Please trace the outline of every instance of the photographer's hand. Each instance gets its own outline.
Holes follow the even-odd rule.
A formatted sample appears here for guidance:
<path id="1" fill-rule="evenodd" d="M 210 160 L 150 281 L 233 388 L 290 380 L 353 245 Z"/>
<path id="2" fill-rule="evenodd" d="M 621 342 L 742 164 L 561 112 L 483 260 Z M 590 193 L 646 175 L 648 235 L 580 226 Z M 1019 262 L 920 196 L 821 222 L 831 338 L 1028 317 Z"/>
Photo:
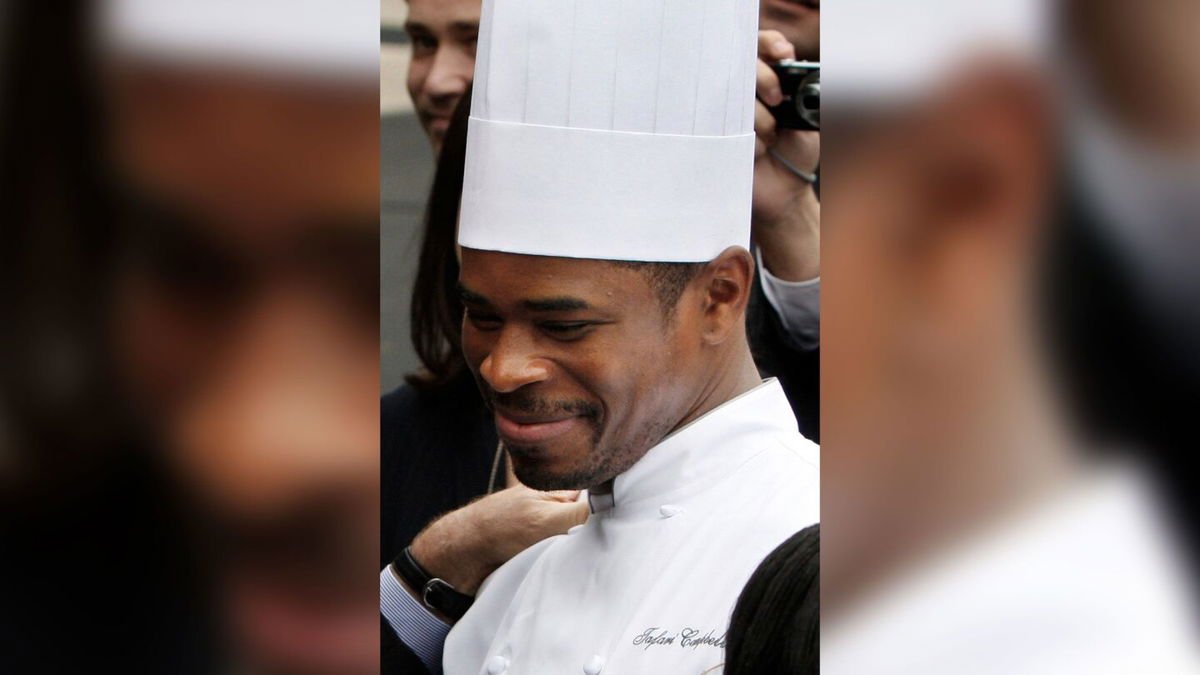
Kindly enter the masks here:
<path id="1" fill-rule="evenodd" d="M 756 148 L 753 205 L 753 236 L 765 265 L 774 276 L 786 281 L 806 281 L 818 277 L 820 268 L 820 205 L 812 184 L 800 177 L 781 160 L 806 173 L 814 173 L 819 162 L 820 148 L 819 132 L 778 129 L 768 106 L 778 105 L 782 100 L 779 78 L 768 64 L 795 57 L 795 49 L 780 32 L 767 30 L 759 32 L 759 59 L 757 71 L 757 97 L 755 115 Z"/>

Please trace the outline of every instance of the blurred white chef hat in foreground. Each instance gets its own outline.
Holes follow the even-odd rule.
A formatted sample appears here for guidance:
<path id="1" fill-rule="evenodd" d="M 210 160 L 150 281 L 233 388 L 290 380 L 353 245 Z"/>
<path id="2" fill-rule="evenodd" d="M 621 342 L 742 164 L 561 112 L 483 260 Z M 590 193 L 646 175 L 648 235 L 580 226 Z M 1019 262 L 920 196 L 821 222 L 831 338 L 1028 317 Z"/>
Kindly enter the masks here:
<path id="1" fill-rule="evenodd" d="M 1046 48 L 1049 28 L 1049 0 L 840 0 L 821 6 L 823 104 L 834 106 L 880 103 L 900 104 L 923 97 L 952 75 L 965 63 L 981 57 L 1001 57 L 1027 61 L 1039 58 Z"/>
<path id="2" fill-rule="evenodd" d="M 368 0 L 103 0 L 98 6 L 98 27 L 102 46 L 107 50 L 185 66 L 204 65 L 289 75 L 378 79 L 379 66 L 379 3 Z"/>

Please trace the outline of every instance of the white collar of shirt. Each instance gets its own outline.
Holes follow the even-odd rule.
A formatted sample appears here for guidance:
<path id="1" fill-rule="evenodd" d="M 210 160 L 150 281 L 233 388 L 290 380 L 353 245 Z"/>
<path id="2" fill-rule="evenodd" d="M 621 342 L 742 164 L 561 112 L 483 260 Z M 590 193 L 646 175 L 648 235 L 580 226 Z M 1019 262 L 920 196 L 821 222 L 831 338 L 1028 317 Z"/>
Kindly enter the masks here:
<path id="1" fill-rule="evenodd" d="M 822 629 L 822 667 L 827 673 L 921 673 L 1128 672 L 1128 663 L 1105 659 L 1171 656 L 1195 665 L 1187 598 L 1193 597 L 1175 545 L 1166 532 L 1152 486 L 1136 466 L 1125 464 L 1093 468 L 1054 496 L 986 530 L 888 584 L 839 621 Z M 1149 672 L 1197 672 L 1161 669 L 1143 661 L 1137 669 Z M 1102 664 L 1100 669 L 1082 668 L 1080 664 Z"/>
<path id="2" fill-rule="evenodd" d="M 734 469 L 769 447 L 767 443 L 754 441 L 787 434 L 798 435 L 796 419 L 779 382 L 773 378 L 726 402 L 675 431 L 649 450 L 635 465 L 614 479 L 611 492 L 607 494 L 588 494 L 588 500 L 593 513 L 611 512 L 615 516 L 638 513 L 652 507 L 655 513 L 702 491 L 729 474 Z"/>

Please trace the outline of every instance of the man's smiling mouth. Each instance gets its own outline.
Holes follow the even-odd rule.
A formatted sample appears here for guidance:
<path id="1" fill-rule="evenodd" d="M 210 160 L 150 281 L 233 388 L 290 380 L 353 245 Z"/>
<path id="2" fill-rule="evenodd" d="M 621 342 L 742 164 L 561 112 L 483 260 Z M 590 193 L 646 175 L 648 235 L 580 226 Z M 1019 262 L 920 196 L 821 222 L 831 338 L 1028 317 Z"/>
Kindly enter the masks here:
<path id="1" fill-rule="evenodd" d="M 511 444 L 539 444 L 555 439 L 567 433 L 584 421 L 579 415 L 572 413 L 558 413 L 550 415 L 537 415 L 513 412 L 496 409 L 494 417 L 498 433 L 505 442 Z"/>

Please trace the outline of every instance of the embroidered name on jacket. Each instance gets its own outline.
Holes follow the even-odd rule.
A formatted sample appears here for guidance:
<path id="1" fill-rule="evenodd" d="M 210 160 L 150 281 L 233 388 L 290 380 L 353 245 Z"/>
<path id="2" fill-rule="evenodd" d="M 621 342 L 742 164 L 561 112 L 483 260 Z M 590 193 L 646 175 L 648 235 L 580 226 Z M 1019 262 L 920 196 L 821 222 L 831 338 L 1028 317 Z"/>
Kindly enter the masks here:
<path id="1" fill-rule="evenodd" d="M 655 647 L 676 647 L 684 649 L 695 649 L 701 646 L 709 646 L 724 649 L 726 645 L 726 633 L 716 634 L 715 630 L 710 630 L 702 634 L 700 629 L 687 627 L 675 632 L 654 625 L 632 639 L 632 645 L 640 646 L 645 650 Z"/>

